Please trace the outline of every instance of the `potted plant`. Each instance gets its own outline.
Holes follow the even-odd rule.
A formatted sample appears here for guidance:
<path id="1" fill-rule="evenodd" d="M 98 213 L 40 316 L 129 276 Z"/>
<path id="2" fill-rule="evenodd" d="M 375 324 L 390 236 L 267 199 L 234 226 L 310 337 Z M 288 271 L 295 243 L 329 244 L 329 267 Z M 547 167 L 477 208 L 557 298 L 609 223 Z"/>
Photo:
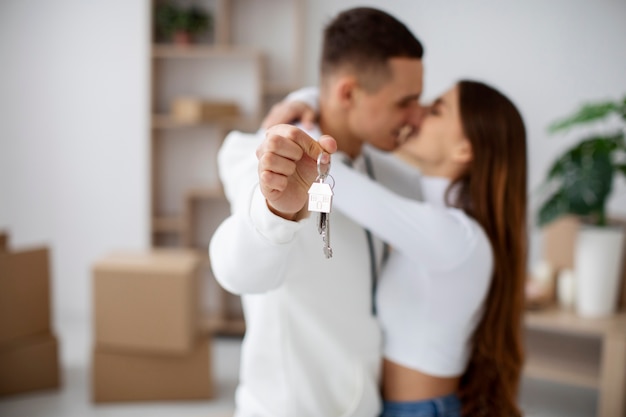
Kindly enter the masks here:
<path id="1" fill-rule="evenodd" d="M 163 36 L 169 39 L 173 39 L 176 44 L 185 45 L 189 45 L 192 41 L 194 37 L 211 29 L 213 21 L 210 14 L 197 6 L 184 7 L 172 2 L 158 4 L 155 14 L 155 25 L 158 33 Z"/>
<path id="2" fill-rule="evenodd" d="M 622 261 L 624 240 L 624 228 L 608 224 L 606 210 L 607 201 L 613 189 L 614 179 L 617 175 L 626 175 L 626 98 L 620 102 L 609 101 L 586 104 L 572 115 L 557 121 L 549 127 L 549 133 L 555 133 L 577 128 L 585 134 L 578 143 L 564 152 L 552 165 L 540 190 L 546 197 L 538 213 L 539 226 L 543 226 L 565 215 L 574 215 L 579 217 L 582 223 L 576 244 L 574 262 L 577 292 L 576 308 L 579 314 L 587 316 L 598 316 L 610 314 L 616 309 L 619 286 L 619 275 Z"/>

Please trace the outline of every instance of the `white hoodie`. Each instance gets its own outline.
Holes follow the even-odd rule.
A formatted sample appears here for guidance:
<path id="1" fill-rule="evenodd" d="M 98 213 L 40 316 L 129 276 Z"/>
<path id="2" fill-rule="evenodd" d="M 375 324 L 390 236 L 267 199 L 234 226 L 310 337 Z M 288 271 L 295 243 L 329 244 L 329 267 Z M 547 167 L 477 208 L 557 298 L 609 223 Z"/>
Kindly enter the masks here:
<path id="1" fill-rule="evenodd" d="M 211 263 L 216 278 L 225 289 L 242 297 L 247 329 L 242 348 L 240 380 L 236 395 L 236 417 L 375 417 L 380 411 L 379 384 L 379 369 L 381 354 L 381 334 L 376 318 L 372 311 L 372 275 L 370 262 L 372 250 L 379 269 L 384 245 L 374 239 L 370 246 L 365 230 L 335 209 L 330 215 L 333 258 L 325 259 L 314 215 L 299 222 L 285 220 L 270 212 L 258 187 L 256 149 L 264 136 L 263 132 L 253 135 L 233 131 L 226 139 L 218 155 L 219 170 L 232 213 L 214 233 L 210 246 Z M 406 190 L 405 195 L 416 197 L 415 171 L 379 152 L 371 152 L 375 172 L 393 184 L 396 190 Z M 311 136 L 319 137 L 319 130 Z"/>

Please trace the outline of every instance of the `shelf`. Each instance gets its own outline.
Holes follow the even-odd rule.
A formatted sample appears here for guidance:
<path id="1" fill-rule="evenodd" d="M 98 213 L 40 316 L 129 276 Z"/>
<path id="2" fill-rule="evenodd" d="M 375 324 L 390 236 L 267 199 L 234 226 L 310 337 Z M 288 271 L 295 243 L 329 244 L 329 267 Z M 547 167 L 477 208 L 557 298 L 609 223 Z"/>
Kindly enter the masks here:
<path id="1" fill-rule="evenodd" d="M 243 318 L 226 318 L 215 315 L 207 316 L 201 318 L 200 326 L 202 333 L 216 334 L 234 336 L 242 336 L 245 332 L 245 322 Z"/>
<path id="2" fill-rule="evenodd" d="M 609 335 L 617 335 L 626 336 L 626 312 L 620 312 L 609 317 L 595 318 L 587 318 L 578 316 L 575 312 L 556 308 L 552 308 L 544 310 L 526 312 L 525 316 L 526 340 L 526 362 L 524 372 L 528 377 L 588 388 L 600 389 L 602 374 L 601 368 L 605 351 L 604 343 Z"/>
<path id="3" fill-rule="evenodd" d="M 152 224 L 154 233 L 182 233 L 185 229 L 184 223 L 185 224 L 184 220 L 181 216 L 172 215 L 168 216 L 157 216 L 153 218 Z"/>
<path id="4" fill-rule="evenodd" d="M 614 315 L 608 317 L 594 318 L 587 318 L 578 316 L 575 312 L 564 310 L 557 308 L 550 308 L 543 310 L 526 312 L 525 317 L 525 327 L 529 329 L 556 332 L 581 336 L 600 337 L 610 332 L 619 331 L 626 335 L 626 312 L 620 312 Z"/>
<path id="5" fill-rule="evenodd" d="M 257 49 L 227 46 L 205 45 L 199 45 L 181 46 L 169 44 L 157 44 L 152 46 L 152 56 L 156 59 L 177 59 L 181 58 L 186 59 L 228 58 L 262 59 L 263 53 Z"/>
<path id="6" fill-rule="evenodd" d="M 229 212 L 224 190 L 220 186 L 208 187 L 208 183 L 195 183 L 193 172 L 197 169 L 206 170 L 204 166 L 186 166 L 187 161 L 198 165 L 206 163 L 206 158 L 187 158 L 200 143 L 208 146 L 212 164 L 216 162 L 219 145 L 231 130 L 254 132 L 259 130 L 263 116 L 274 101 L 300 87 L 304 66 L 304 24 L 306 20 L 306 6 L 304 0 L 271 0 L 260 2 L 247 1 L 234 7 L 233 0 L 218 0 L 211 4 L 215 20 L 214 41 L 182 46 L 152 38 L 148 41 L 150 74 L 150 109 L 151 183 L 153 196 L 151 205 L 152 221 L 152 242 L 154 246 L 182 247 L 195 250 L 202 254 L 202 269 L 209 268 L 204 274 L 208 276 L 211 268 L 206 241 Z M 202 327 L 205 334 L 243 335 L 245 327 L 238 298 L 219 287 L 216 294 L 220 301 L 210 309 L 216 313 L 203 319 Z M 242 110 L 237 115 L 221 116 L 203 111 L 201 121 L 188 123 L 173 118 L 172 106 L 176 98 L 196 97 L 200 100 L 227 100 L 238 104 Z M 281 24 L 267 32 L 263 13 L 275 15 L 280 10 Z M 159 3 L 152 0 L 152 10 Z"/>
<path id="7" fill-rule="evenodd" d="M 602 340 L 598 338 L 593 338 L 577 335 L 563 335 L 543 330 L 527 330 L 525 336 L 526 361 L 524 372 L 529 377 L 589 388 L 598 388 L 600 384 L 600 367 L 602 351 Z"/>
<path id="8" fill-rule="evenodd" d="M 189 200 L 225 200 L 225 195 L 222 186 L 215 186 L 213 187 L 201 187 L 193 188 L 189 189 L 186 193 L 186 198 Z"/>
<path id="9" fill-rule="evenodd" d="M 269 82 L 264 84 L 263 90 L 264 94 L 269 95 L 287 95 L 301 87 L 291 83 L 277 83 Z"/>
<path id="10" fill-rule="evenodd" d="M 162 216 L 157 216 L 153 218 L 152 226 L 154 233 L 182 233 L 186 231 L 188 219 L 184 216 L 180 215 L 166 215 Z M 189 189 L 186 193 L 185 197 L 187 201 L 200 200 L 213 200 L 226 201 L 223 189 L 221 186 L 215 186 L 213 187 L 197 187 Z"/>
<path id="11" fill-rule="evenodd" d="M 531 378 L 550 381 L 575 386 L 586 388 L 597 389 L 600 384 L 600 379 L 597 368 L 590 364 L 586 363 L 569 363 L 565 366 L 555 365 L 554 356 L 539 358 L 535 357 L 529 358 L 526 362 L 524 370 L 524 374 Z"/>
<path id="12" fill-rule="evenodd" d="M 153 114 L 152 119 L 152 128 L 156 130 L 178 129 L 193 128 L 214 127 L 216 126 L 228 130 L 238 129 L 241 130 L 254 130 L 258 128 L 260 124 L 259 120 L 255 118 L 238 116 L 228 117 L 196 123 L 190 123 L 180 122 L 176 120 L 168 114 Z"/>

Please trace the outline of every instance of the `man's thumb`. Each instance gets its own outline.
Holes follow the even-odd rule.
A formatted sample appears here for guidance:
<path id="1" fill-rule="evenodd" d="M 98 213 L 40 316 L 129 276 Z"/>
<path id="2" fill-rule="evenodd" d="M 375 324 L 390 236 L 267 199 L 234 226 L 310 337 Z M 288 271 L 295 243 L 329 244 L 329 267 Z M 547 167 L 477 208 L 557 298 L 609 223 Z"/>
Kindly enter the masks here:
<path id="1" fill-rule="evenodd" d="M 326 164 L 330 162 L 330 155 L 337 151 L 337 142 L 332 136 L 328 135 L 322 135 L 318 142 L 323 150 L 324 154 L 322 157 L 321 163 Z"/>

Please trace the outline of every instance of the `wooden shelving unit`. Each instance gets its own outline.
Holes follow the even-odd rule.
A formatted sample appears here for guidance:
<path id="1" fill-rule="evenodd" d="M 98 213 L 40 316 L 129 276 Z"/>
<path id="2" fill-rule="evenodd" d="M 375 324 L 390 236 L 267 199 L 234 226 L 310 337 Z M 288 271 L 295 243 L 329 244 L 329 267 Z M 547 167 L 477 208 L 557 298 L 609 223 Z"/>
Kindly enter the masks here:
<path id="1" fill-rule="evenodd" d="M 600 417 L 626 417 L 626 268 L 621 275 L 621 287 L 617 313 L 608 317 L 594 318 L 579 317 L 573 310 L 564 310 L 555 306 L 535 311 L 526 311 L 525 318 L 526 363 L 524 373 L 529 377 L 598 391 L 598 407 L 596 415 Z M 575 248 L 580 220 L 572 216 L 568 216 L 554 222 L 542 230 L 543 238 L 543 248 L 542 259 L 546 261 L 554 268 L 555 276 L 564 269 L 575 270 Z M 626 224 L 623 219 L 613 219 L 622 224 Z"/>
<path id="2" fill-rule="evenodd" d="M 544 310 L 526 312 L 525 324 L 528 329 L 543 330 L 568 334 L 574 334 L 582 336 L 599 337 L 612 332 L 621 332 L 626 333 L 626 312 L 623 311 L 610 317 L 590 318 L 581 317 L 569 310 L 564 310 L 555 307 Z"/>
<path id="3" fill-rule="evenodd" d="M 598 318 L 585 318 L 577 316 L 574 312 L 553 308 L 546 310 L 527 312 L 525 317 L 526 337 L 526 363 L 524 372 L 528 377 L 597 390 L 599 395 L 598 411 L 597 415 L 601 417 L 624 417 L 626 412 L 626 312 L 623 311 L 610 317 Z"/>
<path id="4" fill-rule="evenodd" d="M 261 51 L 253 48 L 228 45 L 198 45 L 180 46 L 168 44 L 154 44 L 152 50 L 152 54 L 153 58 L 164 59 L 204 59 L 243 58 L 258 59 L 263 56 Z"/>
<path id="5" fill-rule="evenodd" d="M 181 129 L 209 127 L 216 127 L 228 131 L 235 129 L 242 130 L 252 130 L 258 127 L 259 120 L 255 117 L 236 116 L 232 117 L 224 117 L 216 120 L 204 121 L 200 123 L 189 123 L 177 121 L 170 114 L 152 114 L 152 128 L 155 130 L 160 130 Z"/>
<path id="6" fill-rule="evenodd" d="M 304 39 L 304 0 L 265 0 L 261 3 L 253 0 L 198 0 L 197 4 L 212 13 L 215 24 L 213 41 L 182 46 L 153 39 L 151 59 L 152 193 L 152 242 L 155 247 L 168 246 L 194 248 L 206 256 L 205 264 L 208 276 L 210 270 L 207 249 L 209 236 L 224 215 L 225 197 L 217 176 L 215 155 L 226 134 L 232 130 L 255 131 L 272 100 L 280 99 L 287 93 L 302 86 Z M 181 122 L 170 114 L 170 105 L 175 98 L 188 96 L 237 102 L 241 110 L 239 116 L 219 117 L 192 123 Z M 216 285 L 217 312 L 203 319 L 202 327 L 207 331 L 232 335 L 243 334 L 244 324 L 240 311 L 233 313 L 236 298 L 222 290 Z M 272 49 L 275 42 L 289 40 L 292 46 L 285 59 L 286 48 L 279 46 L 280 57 Z M 269 15 L 281 19 L 281 25 L 267 28 Z M 160 0 L 153 0 L 154 7 Z M 288 66 L 288 75 L 283 71 Z M 191 157 L 184 157 L 186 151 Z"/>
<path id="7" fill-rule="evenodd" d="M 184 224 L 184 219 L 180 216 L 158 216 L 153 218 L 153 222 L 152 227 L 154 233 L 179 233 L 183 230 Z"/>

